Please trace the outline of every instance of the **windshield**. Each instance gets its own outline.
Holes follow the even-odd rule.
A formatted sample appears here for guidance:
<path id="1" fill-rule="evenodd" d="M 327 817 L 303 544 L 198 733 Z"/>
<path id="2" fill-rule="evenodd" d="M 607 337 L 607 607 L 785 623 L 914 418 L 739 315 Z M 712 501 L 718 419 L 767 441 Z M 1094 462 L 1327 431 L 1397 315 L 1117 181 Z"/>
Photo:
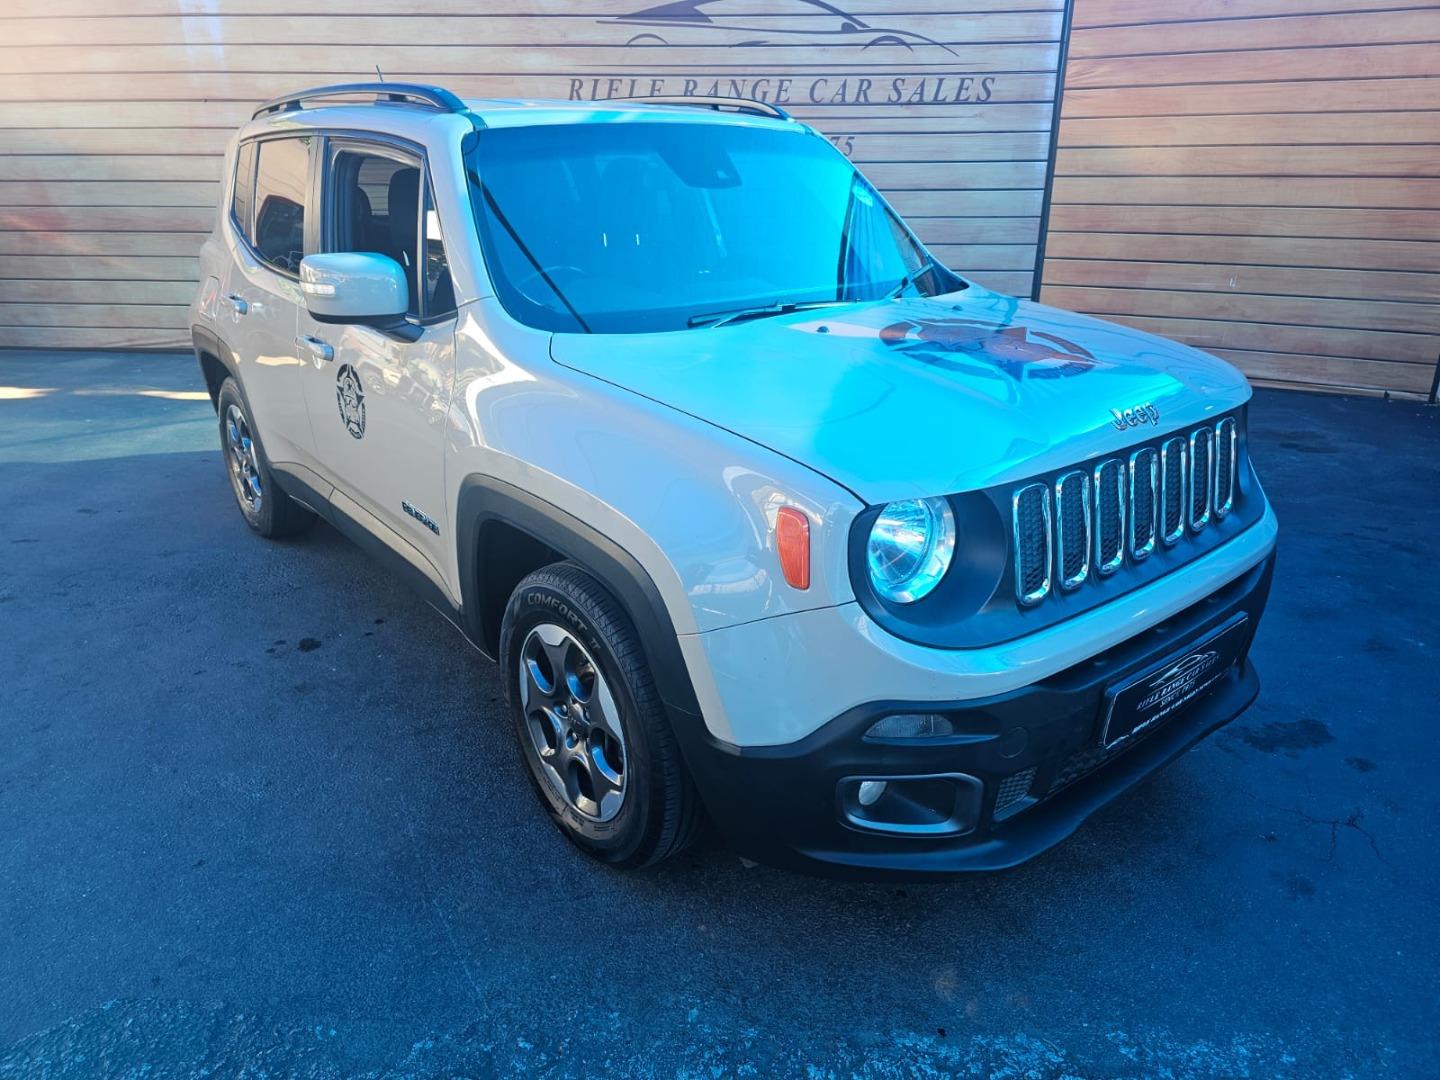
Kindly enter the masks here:
<path id="1" fill-rule="evenodd" d="M 532 327 L 559 332 L 624 333 L 675 330 L 787 310 L 788 305 L 880 299 L 907 290 L 926 295 L 964 285 L 932 262 L 879 195 L 827 141 L 804 131 L 701 123 L 634 122 L 519 127 L 478 131 L 467 164 L 481 241 L 500 301 L 514 318 Z"/>

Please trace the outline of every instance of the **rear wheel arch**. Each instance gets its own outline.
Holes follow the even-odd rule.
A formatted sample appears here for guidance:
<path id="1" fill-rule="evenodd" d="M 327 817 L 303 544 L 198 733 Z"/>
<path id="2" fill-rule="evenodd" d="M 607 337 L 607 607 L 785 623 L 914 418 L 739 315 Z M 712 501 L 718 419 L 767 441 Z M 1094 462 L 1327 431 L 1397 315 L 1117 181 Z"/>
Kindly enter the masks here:
<path id="1" fill-rule="evenodd" d="M 498 658 L 500 623 L 513 589 L 532 571 L 553 562 L 570 561 L 584 568 L 614 596 L 636 630 L 658 690 L 682 745 L 704 730 L 698 702 L 680 646 L 678 636 L 658 587 L 639 561 L 615 541 L 564 510 L 520 488 L 492 477 L 473 475 L 462 481 L 457 502 L 456 539 L 465 633 L 488 655 Z"/>
<path id="2" fill-rule="evenodd" d="M 220 390 L 226 378 L 233 378 L 239 383 L 239 376 L 233 365 L 224 358 L 228 356 L 228 351 L 218 337 L 204 328 L 196 326 L 192 330 L 192 343 L 212 405 L 218 413 L 218 402 Z"/>

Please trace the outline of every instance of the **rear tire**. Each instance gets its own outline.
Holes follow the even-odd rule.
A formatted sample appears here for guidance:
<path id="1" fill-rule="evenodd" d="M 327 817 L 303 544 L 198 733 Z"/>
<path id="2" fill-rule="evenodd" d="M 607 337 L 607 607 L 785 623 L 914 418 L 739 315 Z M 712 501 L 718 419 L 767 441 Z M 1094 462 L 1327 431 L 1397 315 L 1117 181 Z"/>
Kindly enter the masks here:
<path id="1" fill-rule="evenodd" d="M 502 623 L 500 660 L 519 743 L 533 785 L 554 822 L 571 842 L 599 861 L 621 868 L 644 867 L 678 855 L 696 838 L 702 819 L 699 800 L 630 620 L 611 594 L 580 566 L 566 562 L 544 567 L 523 579 L 510 598 Z"/>
<path id="2" fill-rule="evenodd" d="M 217 398 L 221 447 L 237 505 L 250 528 L 265 538 L 279 538 L 299 533 L 309 528 L 315 516 L 311 511 L 297 503 L 286 494 L 273 473 L 253 423 L 248 405 L 235 378 L 224 379 Z"/>

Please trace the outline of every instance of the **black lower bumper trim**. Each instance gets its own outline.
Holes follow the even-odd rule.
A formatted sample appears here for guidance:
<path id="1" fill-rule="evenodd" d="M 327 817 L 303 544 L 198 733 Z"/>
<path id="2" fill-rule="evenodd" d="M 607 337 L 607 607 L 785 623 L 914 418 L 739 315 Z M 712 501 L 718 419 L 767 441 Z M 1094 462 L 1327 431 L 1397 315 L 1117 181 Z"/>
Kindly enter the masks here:
<path id="1" fill-rule="evenodd" d="M 738 748 L 707 739 L 687 739 L 686 755 L 711 815 L 743 853 L 765 862 L 826 875 L 921 879 L 1008 868 L 1029 860 L 1069 836 L 1087 817 L 1247 708 L 1259 692 L 1259 680 L 1247 654 L 1268 595 L 1273 556 L 1202 601 L 1104 653 L 1035 684 L 994 698 L 959 702 L 876 702 L 852 709 L 799 742 L 778 747 Z M 972 832 L 952 837 L 899 837 L 858 830 L 846 824 L 837 810 L 837 786 L 844 777 L 901 776 L 962 773 L 984 782 L 981 818 Z M 1129 744 L 1102 750 L 1100 731 L 1105 691 L 1243 615 L 1249 630 L 1234 666 L 1205 692 Z M 950 718 L 955 735 L 912 742 L 875 743 L 863 737 L 875 720 L 891 713 L 933 712 Z"/>

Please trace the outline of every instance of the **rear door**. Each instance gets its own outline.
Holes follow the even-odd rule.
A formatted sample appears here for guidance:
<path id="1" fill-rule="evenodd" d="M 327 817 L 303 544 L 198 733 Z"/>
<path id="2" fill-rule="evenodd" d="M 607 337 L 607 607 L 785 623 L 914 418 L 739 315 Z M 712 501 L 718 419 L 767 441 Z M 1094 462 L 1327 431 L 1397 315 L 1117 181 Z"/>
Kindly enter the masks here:
<path id="1" fill-rule="evenodd" d="M 449 547 L 444 494 L 444 425 L 454 374 L 455 306 L 441 228 L 432 204 L 424 155 L 420 148 L 374 136 L 327 137 L 320 183 L 321 249 L 328 252 L 363 251 L 388 255 L 403 266 L 410 286 L 410 308 L 403 325 L 384 331 L 367 326 L 318 322 L 301 307 L 298 336 L 309 354 L 303 377 L 318 461 L 335 488 L 331 505 L 359 521 L 444 588 Z"/>
<path id="2" fill-rule="evenodd" d="M 303 395 L 301 358 L 296 343 L 299 313 L 304 309 L 298 282 L 298 266 L 307 249 L 313 144 L 319 141 L 310 134 L 248 140 L 239 147 L 230 210 L 232 257 L 221 290 L 218 325 L 221 338 L 235 355 L 252 415 L 272 463 L 309 462 L 313 453 L 313 441 Z"/>

